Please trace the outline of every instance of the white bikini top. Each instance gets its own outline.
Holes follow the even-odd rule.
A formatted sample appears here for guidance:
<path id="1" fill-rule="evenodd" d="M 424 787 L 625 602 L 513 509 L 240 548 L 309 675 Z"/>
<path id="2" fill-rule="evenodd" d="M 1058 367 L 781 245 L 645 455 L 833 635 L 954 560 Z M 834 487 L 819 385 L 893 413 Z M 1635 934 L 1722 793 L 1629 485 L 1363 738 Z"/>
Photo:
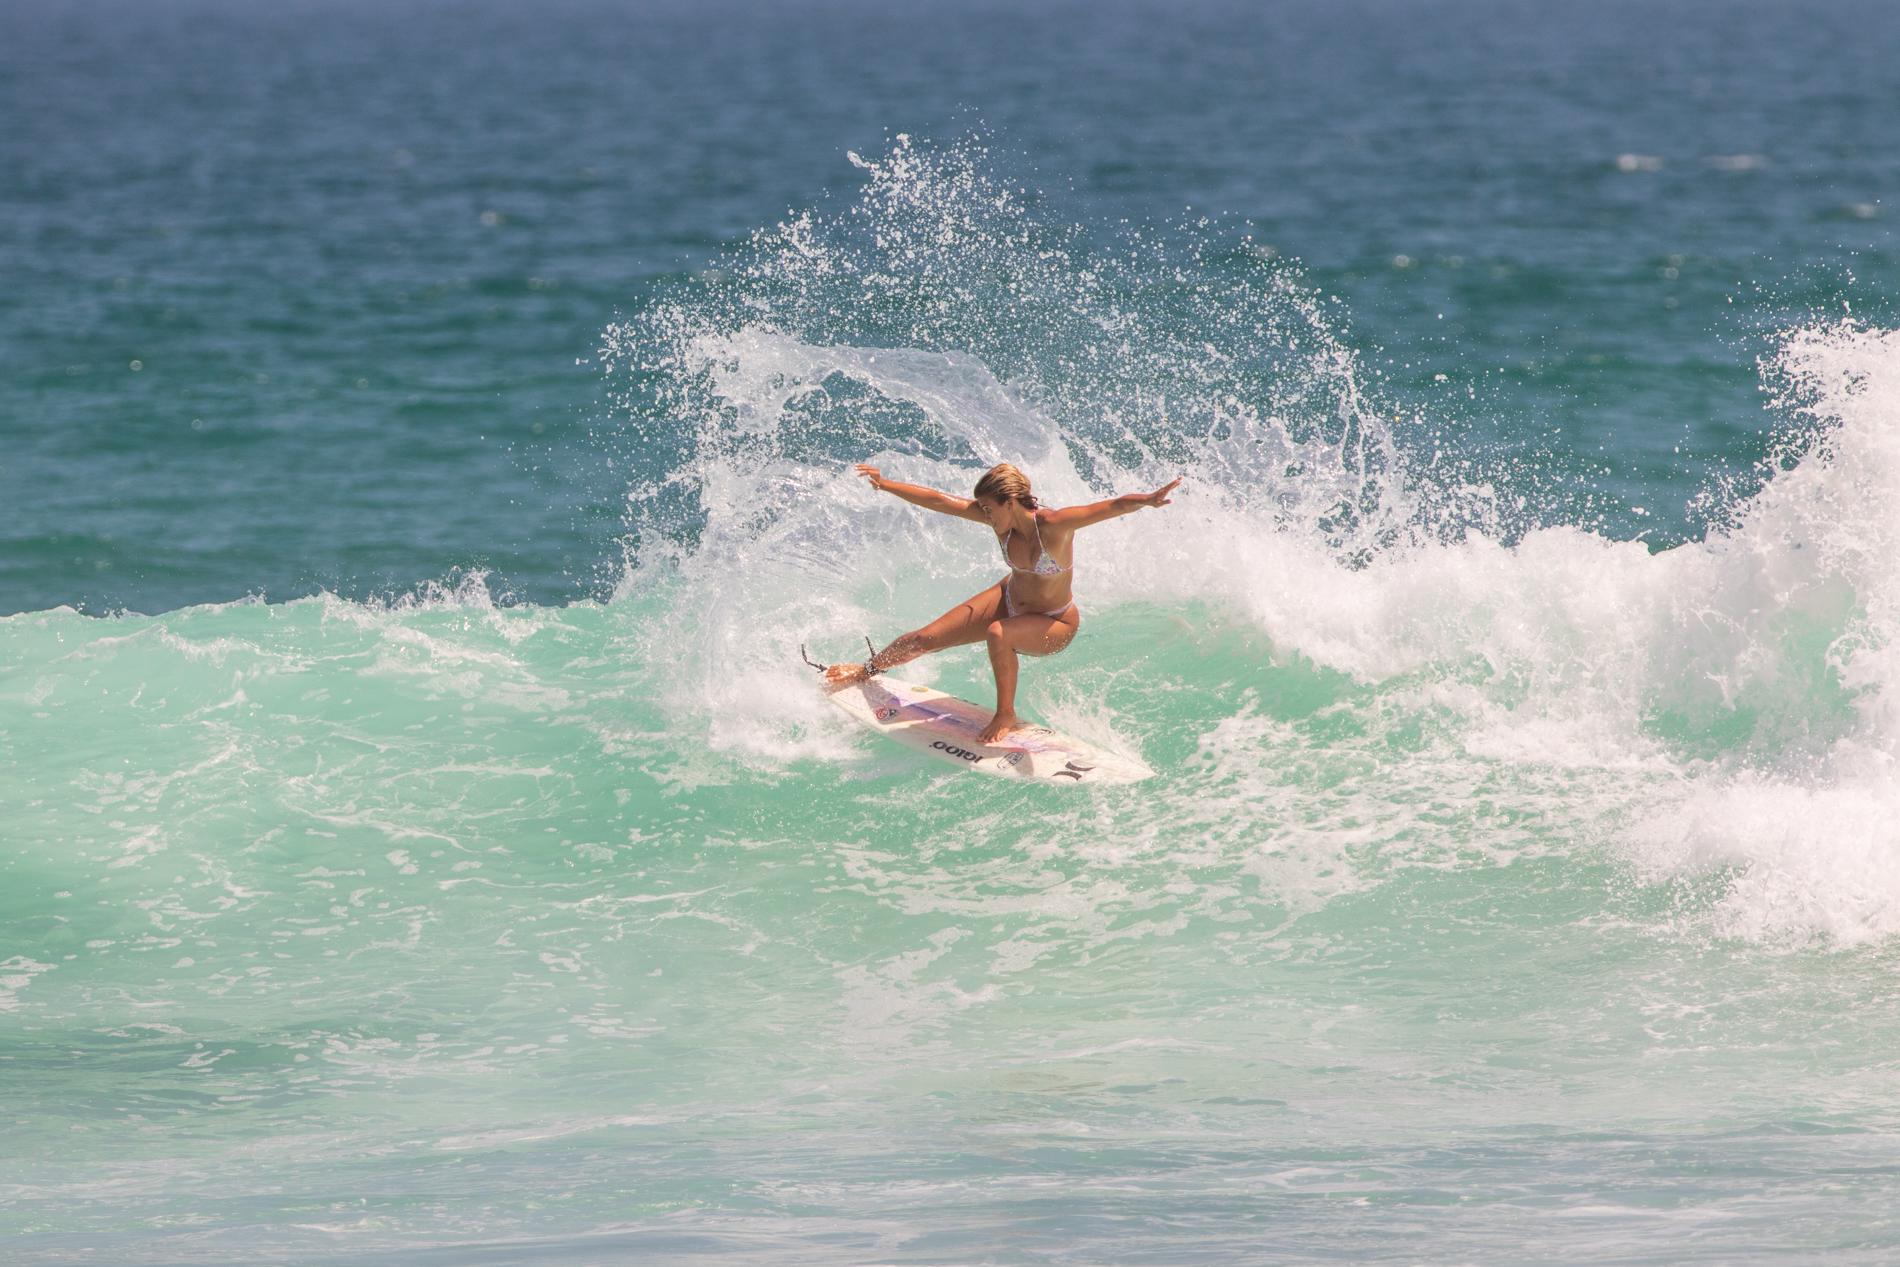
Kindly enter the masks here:
<path id="1" fill-rule="evenodd" d="M 1073 563 L 1067 567 L 1060 566 L 1046 551 L 1041 541 L 1039 520 L 1032 514 L 1032 522 L 1035 527 L 1038 554 L 1033 566 L 1028 568 L 1018 567 L 1010 561 L 1008 550 L 1009 533 L 998 540 L 1005 561 L 1013 572 L 1042 576 L 1052 576 L 1073 571 Z"/>

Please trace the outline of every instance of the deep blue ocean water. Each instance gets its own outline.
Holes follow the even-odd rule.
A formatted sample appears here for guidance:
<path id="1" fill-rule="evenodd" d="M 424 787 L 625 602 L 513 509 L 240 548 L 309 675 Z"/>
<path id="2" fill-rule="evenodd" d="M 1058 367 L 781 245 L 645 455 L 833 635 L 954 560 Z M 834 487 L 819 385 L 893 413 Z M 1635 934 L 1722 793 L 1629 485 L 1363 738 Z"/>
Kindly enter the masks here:
<path id="1" fill-rule="evenodd" d="M 0 4 L 0 1237 L 17 1263 L 573 1263 L 1890 1262 L 1900 1250 L 1900 962 L 1900 316 L 1900 11 L 1877 3 L 1071 3 L 216 2 Z M 1094 530 L 1077 546 L 1084 635 L 1024 674 L 1024 710 L 1161 770 L 1133 788 L 1044 790 L 948 775 L 848 727 L 796 661 L 909 629 L 997 578 L 991 543 L 855 483 L 851 462 L 957 491 L 1006 458 L 1060 504 L 1186 477 L 1177 505 Z M 980 648 L 918 665 L 943 688 L 985 698 Z"/>

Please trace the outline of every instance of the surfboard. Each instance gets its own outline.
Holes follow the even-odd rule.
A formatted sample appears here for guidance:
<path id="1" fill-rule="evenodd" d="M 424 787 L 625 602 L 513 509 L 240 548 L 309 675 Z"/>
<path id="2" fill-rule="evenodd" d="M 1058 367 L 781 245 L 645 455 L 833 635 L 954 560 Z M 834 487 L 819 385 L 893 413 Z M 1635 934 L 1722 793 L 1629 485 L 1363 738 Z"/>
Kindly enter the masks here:
<path id="1" fill-rule="evenodd" d="M 880 674 L 862 682 L 827 689 L 834 704 L 865 726 L 892 740 L 960 771 L 1064 783 L 1127 783 L 1149 778 L 1155 771 L 1138 761 L 1043 727 L 1030 727 L 1010 733 L 993 745 L 981 745 L 976 739 L 993 715 L 991 709 L 920 684 L 906 682 Z"/>

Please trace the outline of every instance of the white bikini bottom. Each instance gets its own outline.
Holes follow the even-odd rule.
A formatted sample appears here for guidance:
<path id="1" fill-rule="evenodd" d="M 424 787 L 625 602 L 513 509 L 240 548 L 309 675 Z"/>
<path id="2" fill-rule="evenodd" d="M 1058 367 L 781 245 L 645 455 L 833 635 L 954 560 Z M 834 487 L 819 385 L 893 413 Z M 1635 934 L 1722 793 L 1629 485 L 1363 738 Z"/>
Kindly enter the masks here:
<path id="1" fill-rule="evenodd" d="M 1073 599 L 1056 609 L 1047 611 L 1033 612 L 1026 612 L 1018 609 L 1011 594 L 1009 585 L 1005 582 L 1003 589 L 1006 617 L 1012 617 L 1024 614 L 1038 614 L 1053 618 L 1061 616 L 1075 606 Z"/>

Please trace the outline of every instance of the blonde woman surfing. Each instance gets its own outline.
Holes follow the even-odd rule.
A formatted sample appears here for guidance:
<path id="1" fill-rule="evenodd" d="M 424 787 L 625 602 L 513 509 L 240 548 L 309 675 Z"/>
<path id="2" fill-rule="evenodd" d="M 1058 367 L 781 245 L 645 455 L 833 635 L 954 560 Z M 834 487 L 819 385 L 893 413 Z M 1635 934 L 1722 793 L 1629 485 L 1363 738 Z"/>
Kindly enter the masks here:
<path id="1" fill-rule="evenodd" d="M 996 681 L 997 709 L 978 740 L 986 745 L 1022 726 L 1014 710 L 1019 654 L 1040 656 L 1058 653 L 1072 641 L 1080 625 L 1080 612 L 1073 597 L 1074 535 L 1079 529 L 1145 508 L 1168 505 L 1179 478 L 1151 493 L 1126 495 L 1086 505 L 1058 509 L 1040 508 L 1026 476 L 1007 462 L 991 468 L 977 483 L 969 499 L 884 478 L 878 468 L 861 464 L 855 469 L 877 489 L 923 508 L 989 525 L 1010 571 L 1003 579 L 924 626 L 901 635 L 863 664 L 836 664 L 825 671 L 829 681 L 842 686 L 943 648 L 985 641 Z"/>

